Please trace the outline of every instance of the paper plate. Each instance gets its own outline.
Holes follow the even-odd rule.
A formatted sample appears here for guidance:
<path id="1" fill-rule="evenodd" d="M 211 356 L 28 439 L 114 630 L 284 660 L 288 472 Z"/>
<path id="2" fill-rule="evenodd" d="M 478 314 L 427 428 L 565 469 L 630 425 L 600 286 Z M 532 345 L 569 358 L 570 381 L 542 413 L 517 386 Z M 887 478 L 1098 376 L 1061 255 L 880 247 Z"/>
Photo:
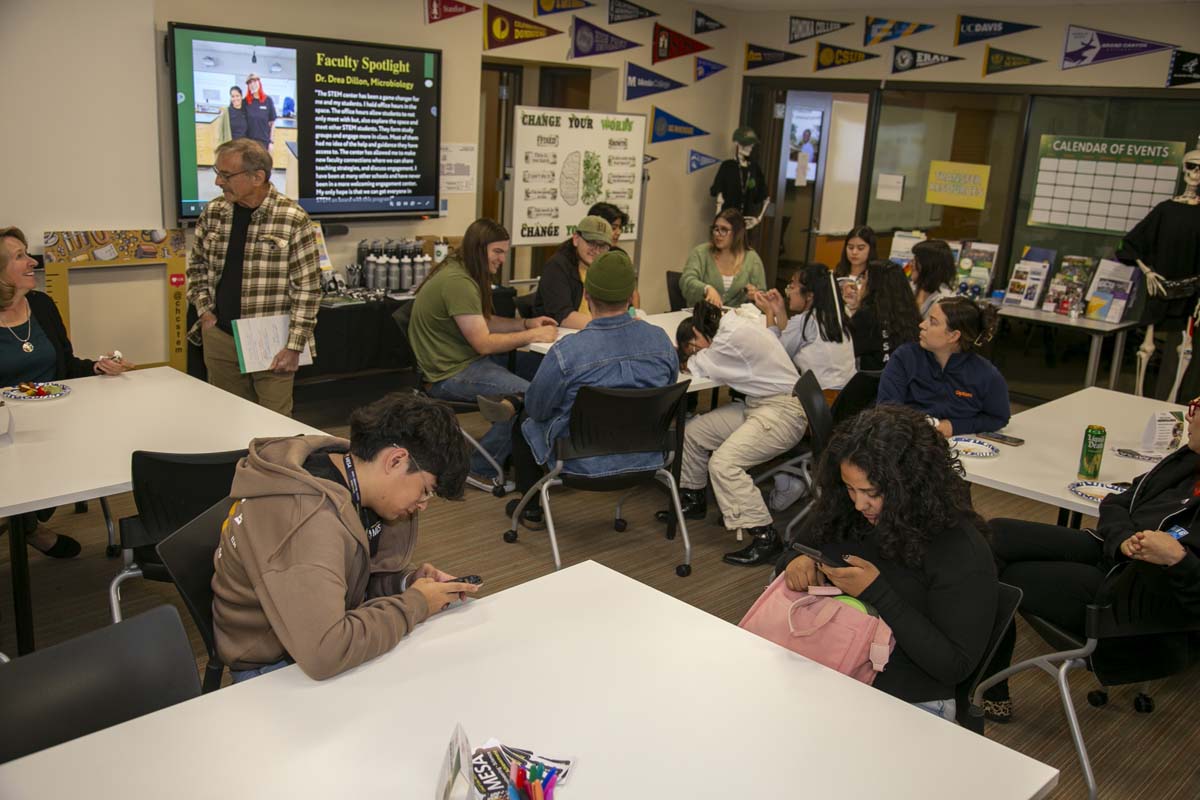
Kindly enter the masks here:
<path id="1" fill-rule="evenodd" d="M 950 439 L 954 450 L 961 456 L 975 458 L 992 458 L 999 455 L 999 449 L 991 443 L 975 438 L 964 436 L 957 436 Z"/>
<path id="2" fill-rule="evenodd" d="M 1098 503 L 1110 494 L 1123 492 L 1123 488 L 1110 483 L 1087 480 L 1082 480 L 1068 484 L 1068 489 L 1077 496 L 1089 501 Z"/>
<path id="3" fill-rule="evenodd" d="M 27 394 L 21 391 L 15 386 L 6 387 L 0 393 L 5 399 L 17 401 L 28 401 L 51 400 L 63 397 L 70 393 L 70 387 L 64 384 L 51 382 L 37 383 L 30 384 L 45 390 L 46 394 L 42 395 L 36 394 Z"/>

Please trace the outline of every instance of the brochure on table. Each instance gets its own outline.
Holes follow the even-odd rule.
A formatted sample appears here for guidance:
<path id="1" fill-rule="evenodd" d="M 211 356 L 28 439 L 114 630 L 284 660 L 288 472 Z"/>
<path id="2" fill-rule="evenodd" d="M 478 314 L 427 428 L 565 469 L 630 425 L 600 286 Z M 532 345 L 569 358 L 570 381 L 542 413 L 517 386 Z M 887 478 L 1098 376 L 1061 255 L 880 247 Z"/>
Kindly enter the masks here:
<path id="1" fill-rule="evenodd" d="M 622 231 L 621 241 L 636 239 L 642 190 L 642 171 L 646 124 L 645 115 L 611 113 L 519 106 L 515 110 L 513 140 L 512 215 L 510 229 L 513 245 L 557 244 L 568 238 L 594 202 L 611 202 L 627 214 L 629 223 Z"/>
<path id="2" fill-rule="evenodd" d="M 907 273 L 913 260 L 912 247 L 918 243 L 925 240 L 925 236 L 923 232 L 916 230 L 910 232 L 898 231 L 893 234 L 889 261 L 905 268 Z"/>
<path id="3" fill-rule="evenodd" d="M 1017 263 L 1010 280 L 1004 301 L 1005 306 L 1018 306 L 1024 308 L 1037 308 L 1042 289 L 1045 285 L 1050 266 L 1044 262 L 1023 260 Z"/>
<path id="4" fill-rule="evenodd" d="M 1109 259 L 1102 259 L 1093 276 L 1086 298 L 1086 318 L 1114 323 L 1122 321 L 1124 314 L 1130 303 L 1136 283 L 1138 271 L 1136 266 L 1128 266 Z"/>
<path id="5" fill-rule="evenodd" d="M 1066 315 L 1070 313 L 1072 305 L 1082 306 L 1082 302 L 1091 280 L 1092 274 L 1096 263 L 1094 258 L 1068 255 L 1063 257 L 1059 268 L 1052 277 L 1047 293 L 1042 305 L 1042 310 Z"/>
<path id="6" fill-rule="evenodd" d="M 986 293 L 991 284 L 993 266 L 998 250 L 998 245 L 984 242 L 963 242 L 960 255 L 957 261 L 958 266 L 955 290 L 960 295 L 978 298 Z"/>

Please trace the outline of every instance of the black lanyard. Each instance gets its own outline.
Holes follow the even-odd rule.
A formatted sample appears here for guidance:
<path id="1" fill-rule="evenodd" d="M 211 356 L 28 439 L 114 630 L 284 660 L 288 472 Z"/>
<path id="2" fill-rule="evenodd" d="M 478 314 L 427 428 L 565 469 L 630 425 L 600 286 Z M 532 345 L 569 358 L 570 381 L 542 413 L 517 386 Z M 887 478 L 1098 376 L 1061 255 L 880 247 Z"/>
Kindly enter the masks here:
<path id="1" fill-rule="evenodd" d="M 378 537 L 382 529 L 382 522 L 376 514 L 363 508 L 361 502 L 360 488 L 351 454 L 347 453 L 342 455 L 348 484 L 350 490 L 352 502 L 359 516 L 361 523 L 368 538 L 370 555 L 375 556 L 378 546 Z"/>
<path id="2" fill-rule="evenodd" d="M 344 453 L 343 458 L 348 484 L 351 494 L 352 503 L 361 516 L 362 512 L 360 488 L 352 458 L 349 453 Z"/>

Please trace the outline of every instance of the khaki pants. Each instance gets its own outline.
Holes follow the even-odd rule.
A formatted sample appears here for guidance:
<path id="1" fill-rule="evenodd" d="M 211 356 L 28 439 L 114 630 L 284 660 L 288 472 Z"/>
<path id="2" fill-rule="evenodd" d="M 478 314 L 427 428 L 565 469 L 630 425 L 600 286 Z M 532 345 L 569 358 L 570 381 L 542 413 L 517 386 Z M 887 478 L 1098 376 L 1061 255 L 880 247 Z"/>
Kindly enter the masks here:
<path id="1" fill-rule="evenodd" d="M 235 395 L 288 417 L 292 415 L 294 373 L 276 373 L 269 370 L 251 373 L 240 373 L 235 343 L 232 336 L 219 328 L 213 326 L 202 330 L 204 360 L 207 370 L 209 383 Z"/>
<path id="2" fill-rule="evenodd" d="M 772 524 L 773 518 L 747 469 L 785 453 L 799 442 L 808 423 L 798 401 L 793 395 L 778 395 L 770 398 L 746 398 L 745 403 L 731 403 L 690 420 L 685 429 L 684 453 L 681 468 L 681 486 L 688 489 L 703 489 L 710 478 L 726 529 L 733 530 Z"/>

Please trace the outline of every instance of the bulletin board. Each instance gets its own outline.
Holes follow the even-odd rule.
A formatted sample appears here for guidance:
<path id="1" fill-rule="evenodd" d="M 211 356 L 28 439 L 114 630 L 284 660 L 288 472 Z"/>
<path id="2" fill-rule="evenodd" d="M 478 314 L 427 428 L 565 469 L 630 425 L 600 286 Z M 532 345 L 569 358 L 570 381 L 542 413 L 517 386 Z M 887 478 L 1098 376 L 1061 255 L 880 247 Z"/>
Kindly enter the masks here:
<path id="1" fill-rule="evenodd" d="M 44 234 L 45 290 L 59 308 L 77 355 L 91 359 L 116 347 L 141 367 L 170 366 L 186 373 L 186 244 L 183 230 L 151 230 L 51 231 Z M 84 292 L 88 303 L 73 315 L 71 297 L 74 292 Z"/>

